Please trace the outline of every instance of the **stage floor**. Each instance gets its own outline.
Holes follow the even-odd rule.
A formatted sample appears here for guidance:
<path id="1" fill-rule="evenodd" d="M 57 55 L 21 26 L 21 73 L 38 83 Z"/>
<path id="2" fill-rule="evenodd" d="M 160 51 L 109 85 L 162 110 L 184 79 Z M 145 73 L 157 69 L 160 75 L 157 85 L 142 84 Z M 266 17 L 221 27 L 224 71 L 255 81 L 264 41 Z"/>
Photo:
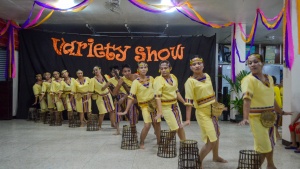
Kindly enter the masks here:
<path id="1" fill-rule="evenodd" d="M 111 129 L 109 120 L 104 122 L 102 131 L 86 131 L 86 127 L 78 128 L 69 128 L 66 123 L 58 127 L 51 127 L 47 125 L 24 120 L 11 120 L 9 121 L 0 121 L 0 168 L 7 169 L 20 168 L 25 169 L 55 169 L 59 168 L 70 169 L 85 168 L 90 169 L 94 168 L 101 169 L 176 169 L 178 166 L 178 157 L 169 159 L 157 157 L 157 153 L 156 138 L 152 127 L 146 139 L 144 150 L 123 150 L 120 148 L 121 142 L 121 135 L 114 136 L 115 129 Z M 229 162 L 224 164 L 213 162 L 211 152 L 204 161 L 204 168 L 217 169 L 234 169 L 238 167 L 239 150 L 248 149 L 253 149 L 253 140 L 249 126 L 238 126 L 234 123 L 220 121 L 221 133 L 219 154 Z M 300 168 L 300 154 L 296 154 L 291 150 L 285 150 L 279 139 L 275 148 L 274 161 L 278 169 L 295 169 Z M 187 139 L 197 140 L 200 148 L 205 144 L 200 141 L 200 130 L 196 122 L 192 122 L 191 126 L 185 127 Z M 143 122 L 139 121 L 137 128 L 139 134 L 143 126 Z M 162 129 L 167 129 L 166 123 L 162 121 Z M 177 152 L 179 148 L 179 140 L 177 136 Z M 266 160 L 262 166 L 266 169 Z M 127 124 L 127 122 L 122 122 L 120 126 Z"/>

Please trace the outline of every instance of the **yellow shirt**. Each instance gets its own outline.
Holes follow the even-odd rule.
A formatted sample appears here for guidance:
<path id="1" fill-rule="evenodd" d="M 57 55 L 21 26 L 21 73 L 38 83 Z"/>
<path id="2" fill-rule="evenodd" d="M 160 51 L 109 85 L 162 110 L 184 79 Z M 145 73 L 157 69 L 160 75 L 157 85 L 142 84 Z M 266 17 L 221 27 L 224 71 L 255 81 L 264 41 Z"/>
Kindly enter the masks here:
<path id="1" fill-rule="evenodd" d="M 118 82 L 118 80 L 114 77 L 112 78 L 111 78 L 107 81 L 110 82 L 115 88 L 117 86 Z M 119 90 L 119 93 L 123 93 L 126 94 L 126 92 L 124 88 L 122 86 Z"/>
<path id="2" fill-rule="evenodd" d="M 50 92 L 51 82 L 48 82 L 46 81 L 42 83 L 42 93 L 49 93 Z"/>
<path id="3" fill-rule="evenodd" d="M 71 81 L 70 79 L 70 84 L 69 84 L 64 81 L 61 82 L 60 91 L 64 92 L 65 93 L 71 92 L 73 84 L 74 86 L 76 81 L 75 79 L 70 77 Z"/>
<path id="4" fill-rule="evenodd" d="M 128 97 L 132 99 L 135 99 L 135 96 L 137 99 L 139 104 L 143 104 L 148 102 L 154 98 L 154 93 L 153 86 L 154 78 L 151 76 L 147 76 L 148 81 L 142 82 L 141 83 L 140 78 L 138 78 L 132 82 L 132 83 L 129 96 Z"/>
<path id="5" fill-rule="evenodd" d="M 107 88 L 104 90 L 103 91 L 101 90 L 102 88 L 106 83 L 104 80 L 104 78 L 102 82 L 98 81 L 95 77 L 91 79 L 90 82 L 90 89 L 91 91 L 101 95 L 104 94 L 108 94 L 109 92 L 108 88 Z"/>
<path id="6" fill-rule="evenodd" d="M 250 113 L 261 113 L 261 112 L 270 110 L 274 110 L 274 85 L 272 77 L 268 75 L 263 75 L 268 78 L 269 83 L 265 84 L 251 74 L 248 74 L 242 81 L 241 86 L 243 94 L 243 99 L 247 98 L 251 100 L 250 111 Z"/>
<path id="7" fill-rule="evenodd" d="M 200 79 L 195 79 L 192 77 L 188 78 L 184 86 L 185 86 L 185 96 L 186 104 L 184 105 L 190 105 L 196 107 L 194 108 L 199 108 L 204 107 L 211 104 L 215 102 L 215 92 L 214 92 L 210 76 L 209 75 L 205 73 L 205 77 L 204 77 Z"/>
<path id="8" fill-rule="evenodd" d="M 50 94 L 56 94 L 60 92 L 61 82 L 63 81 L 59 81 L 53 80 L 51 84 L 50 90 Z"/>
<path id="9" fill-rule="evenodd" d="M 130 80 L 125 77 L 122 77 L 123 81 L 125 82 L 127 86 L 129 91 L 127 92 L 131 92 L 130 91 L 133 81 Z M 126 90 L 125 89 L 124 87 L 124 89 L 126 93 L 127 94 Z"/>
<path id="10" fill-rule="evenodd" d="M 277 103 L 280 108 L 282 108 L 282 103 L 281 99 L 280 90 L 278 86 L 274 86 L 274 96 Z"/>
<path id="11" fill-rule="evenodd" d="M 168 105 L 175 104 L 177 101 L 178 83 L 178 81 L 176 77 L 172 74 L 170 74 L 171 78 L 173 82 L 173 85 L 169 84 L 164 77 L 160 76 L 156 77 L 153 84 L 154 92 L 156 100 L 157 99 L 161 98 L 162 105 Z"/>
<path id="12" fill-rule="evenodd" d="M 73 86 L 72 87 L 72 93 L 81 93 L 85 94 L 89 92 L 93 92 L 90 89 L 90 78 L 86 77 L 84 77 L 84 81 L 81 85 L 78 79 L 77 78 Z"/>
<path id="13" fill-rule="evenodd" d="M 36 98 L 38 96 L 42 93 L 42 85 L 40 85 L 36 83 L 33 85 L 33 92 Z"/>
<path id="14" fill-rule="evenodd" d="M 280 91 L 281 101 L 281 105 L 283 105 L 283 94 L 284 90 L 283 87 L 280 87 Z"/>

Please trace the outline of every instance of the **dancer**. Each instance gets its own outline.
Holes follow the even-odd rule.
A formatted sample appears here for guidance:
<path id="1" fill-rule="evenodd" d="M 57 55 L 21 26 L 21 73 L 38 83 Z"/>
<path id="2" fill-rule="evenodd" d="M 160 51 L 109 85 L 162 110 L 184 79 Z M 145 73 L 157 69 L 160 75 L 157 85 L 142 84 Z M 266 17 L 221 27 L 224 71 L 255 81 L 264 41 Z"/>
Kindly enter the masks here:
<path id="1" fill-rule="evenodd" d="M 154 97 L 153 83 L 154 79 L 152 76 L 148 76 L 146 75 L 148 71 L 148 66 L 146 62 L 141 62 L 138 64 L 138 68 L 137 72 L 139 73 L 139 77 L 135 80 L 133 81 L 128 98 L 126 109 L 124 112 L 120 112 L 117 114 L 122 115 L 123 115 L 127 114 L 135 99 L 137 99 L 138 103 L 138 104 L 141 108 L 144 121 L 144 127 L 142 130 L 140 137 L 140 148 L 144 150 L 144 141 L 150 129 L 152 123 L 152 121 L 154 125 L 154 129 L 157 137 L 157 145 L 160 141 L 160 123 L 161 119 L 155 120 L 156 114 L 156 113 L 155 109 L 156 105 Z"/>
<path id="2" fill-rule="evenodd" d="M 114 100 L 115 106 L 115 112 L 123 111 L 125 110 L 125 106 L 123 102 L 120 102 L 118 101 L 126 95 L 126 91 L 125 90 L 122 86 L 118 89 L 120 90 L 115 90 L 115 88 L 118 84 L 118 80 L 117 80 L 119 76 L 119 71 L 120 73 L 119 67 L 116 65 L 114 65 L 110 67 L 111 74 L 113 77 L 109 79 L 107 83 L 106 83 L 102 89 L 103 90 L 104 90 L 110 86 L 111 88 L 110 90 L 112 95 L 115 96 L 116 96 L 116 100 Z M 115 123 L 116 133 L 113 134 L 116 135 L 120 135 L 120 133 L 119 124 L 122 119 L 121 120 L 121 116 L 116 113 L 116 119 Z"/>
<path id="3" fill-rule="evenodd" d="M 62 77 L 63 77 L 63 81 L 61 83 L 59 95 L 58 99 L 62 99 L 64 107 L 67 110 L 68 114 L 69 126 L 70 124 L 70 120 L 73 119 L 73 110 L 77 110 L 76 109 L 75 105 L 76 107 L 75 100 L 73 99 L 71 99 L 71 92 L 72 88 L 76 81 L 74 78 L 70 77 L 69 78 L 69 73 L 67 70 L 63 70 L 61 73 Z"/>
<path id="4" fill-rule="evenodd" d="M 111 114 L 113 113 L 115 108 L 113 102 L 112 97 L 108 89 L 106 89 L 102 90 L 102 89 L 106 83 L 102 75 L 101 74 L 101 68 L 97 66 L 96 65 L 93 69 L 93 72 L 95 76 L 91 79 L 90 85 L 90 89 L 92 92 L 93 90 L 96 95 L 96 102 L 99 112 L 99 126 L 101 130 L 103 120 L 105 115 L 105 114 L 109 112 Z"/>
<path id="5" fill-rule="evenodd" d="M 45 99 L 42 99 L 42 85 L 43 81 L 42 80 L 42 76 L 41 74 L 37 74 L 36 77 L 36 82 L 33 87 L 33 91 L 35 98 L 35 103 L 34 101 L 33 105 L 37 105 L 38 103 L 40 104 L 41 112 L 42 113 L 43 113 L 42 117 L 44 121 L 46 117 L 46 113 L 48 110 L 47 105 Z M 42 101 L 39 101 L 40 100 Z"/>
<path id="6" fill-rule="evenodd" d="M 77 112 L 80 113 L 80 120 L 81 124 L 80 127 L 84 127 L 84 123 L 86 123 L 87 122 L 85 118 L 84 117 L 84 113 L 88 113 L 87 114 L 88 117 L 91 113 L 91 99 L 90 82 L 90 78 L 86 77 L 83 76 L 83 71 L 81 70 L 77 70 L 76 74 L 78 78 L 76 80 L 72 88 L 71 93 L 71 101 L 75 96 L 76 108 Z"/>
<path id="7" fill-rule="evenodd" d="M 54 116 L 54 109 L 56 108 L 52 98 L 50 94 L 50 89 L 52 81 L 51 74 L 52 73 L 46 72 L 44 74 L 45 81 L 42 84 L 42 95 L 40 99 L 40 103 L 44 98 L 47 100 L 47 104 L 50 116 L 51 117 L 53 118 Z"/>
<path id="8" fill-rule="evenodd" d="M 58 71 L 54 71 L 53 74 L 54 79 L 51 84 L 50 89 L 50 93 L 52 100 L 53 103 L 55 103 L 57 112 L 56 110 L 55 116 L 56 118 L 55 125 L 61 125 L 62 116 L 62 112 L 64 109 L 63 103 L 61 99 L 60 100 L 59 96 L 61 85 L 62 79 L 60 77 L 60 73 Z"/>
<path id="9" fill-rule="evenodd" d="M 195 113 L 198 124 L 200 127 L 202 135 L 202 140 L 205 144 L 201 149 L 199 155 L 201 165 L 201 169 L 203 166 L 203 160 L 212 149 L 213 153 L 213 161 L 218 162 L 227 163 L 227 161 L 220 157 L 218 153 L 219 143 L 219 137 L 220 133 L 217 119 L 214 115 L 213 117 L 211 112 L 212 110 L 211 106 L 215 101 L 215 92 L 214 92 L 210 76 L 206 73 L 203 72 L 204 66 L 203 59 L 197 56 L 190 60 L 190 68 L 194 74 L 188 78 L 185 84 L 185 90 L 186 120 L 183 126 L 190 125 L 191 112 L 193 105 L 196 109 Z"/>
<path id="10" fill-rule="evenodd" d="M 119 99 L 119 103 L 122 104 L 123 102 L 126 106 L 128 99 L 127 98 L 130 93 L 130 89 L 134 80 L 138 78 L 138 75 L 136 74 L 132 74 L 131 71 L 131 67 L 127 64 L 123 64 L 122 67 L 122 73 L 123 77 L 118 79 L 118 83 L 114 90 L 114 92 L 118 92 L 121 87 L 123 87 L 126 92 L 126 93 L 123 97 Z M 138 122 L 138 118 L 139 114 L 138 109 L 139 109 L 137 105 L 135 104 L 136 105 L 131 105 L 128 116 L 129 120 L 131 126 L 135 126 Z"/>
<path id="11" fill-rule="evenodd" d="M 166 61 L 161 61 L 159 65 L 159 71 L 161 74 L 160 76 L 156 77 L 153 84 L 155 97 L 157 105 L 157 114 L 156 119 L 159 119 L 163 114 L 163 116 L 167 123 L 171 131 L 176 131 L 181 141 L 186 139 L 185 134 L 185 132 L 182 125 L 182 116 L 177 101 L 178 100 L 183 103 L 185 103 L 185 102 L 180 93 L 178 89 L 178 81 L 175 75 L 169 73 L 172 69 L 172 68 L 169 61 L 165 60 Z"/>
<path id="12" fill-rule="evenodd" d="M 274 108 L 277 113 L 284 115 L 289 115 L 293 113 L 283 112 L 277 104 L 274 98 L 274 84 L 271 76 L 261 73 L 264 65 L 264 58 L 259 54 L 253 54 L 248 57 L 247 64 L 250 69 L 251 73 L 244 78 L 241 85 L 243 94 L 243 120 L 238 124 L 243 125 L 248 124 L 249 122 L 254 139 L 254 150 L 260 153 L 261 163 L 262 164 L 266 157 L 267 161 L 267 169 L 276 169 L 273 160 L 273 155 L 276 138 L 274 130 L 275 126 L 269 127 L 264 126 L 262 122 L 265 119 L 261 119 L 262 114 L 266 114 L 272 112 L 275 117 Z"/>

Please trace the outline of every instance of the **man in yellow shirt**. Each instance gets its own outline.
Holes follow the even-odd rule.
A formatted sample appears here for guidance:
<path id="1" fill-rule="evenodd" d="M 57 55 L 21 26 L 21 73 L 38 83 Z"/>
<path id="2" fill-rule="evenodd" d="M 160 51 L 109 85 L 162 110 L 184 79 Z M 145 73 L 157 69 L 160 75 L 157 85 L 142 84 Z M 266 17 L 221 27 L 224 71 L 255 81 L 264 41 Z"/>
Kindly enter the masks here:
<path id="1" fill-rule="evenodd" d="M 179 92 L 178 87 L 178 81 L 175 75 L 169 73 L 172 69 L 172 68 L 169 61 L 165 60 L 166 61 L 161 61 L 159 65 L 159 71 L 161 75 L 156 77 L 154 81 L 154 92 L 157 105 L 157 115 L 156 119 L 160 118 L 163 114 L 163 116 L 167 123 L 171 131 L 177 131 L 178 137 L 179 135 L 180 140 L 184 140 L 186 139 L 185 134 L 185 132 L 182 125 L 182 117 L 177 101 L 178 100 L 184 104 L 186 102 L 185 101 Z"/>
<path id="2" fill-rule="evenodd" d="M 62 121 L 61 123 L 62 117 L 62 112 L 64 109 L 64 107 L 62 101 L 59 97 L 60 90 L 61 86 L 62 79 L 60 77 L 60 73 L 58 71 L 54 71 L 53 74 L 54 79 L 51 84 L 50 89 L 50 94 L 52 98 L 52 102 L 55 103 L 57 110 L 55 114 L 56 119 L 55 124 L 55 125 L 59 126 L 62 125 Z"/>
<path id="3" fill-rule="evenodd" d="M 39 102 L 41 110 L 41 111 L 43 114 L 41 118 L 43 118 L 44 121 L 45 119 L 46 113 L 48 110 L 47 105 L 45 99 L 42 99 L 42 85 L 43 81 L 42 80 L 42 76 L 41 74 L 37 74 L 36 77 L 36 82 L 33 87 L 33 91 L 35 98 L 35 102 L 32 104 L 35 105 Z"/>

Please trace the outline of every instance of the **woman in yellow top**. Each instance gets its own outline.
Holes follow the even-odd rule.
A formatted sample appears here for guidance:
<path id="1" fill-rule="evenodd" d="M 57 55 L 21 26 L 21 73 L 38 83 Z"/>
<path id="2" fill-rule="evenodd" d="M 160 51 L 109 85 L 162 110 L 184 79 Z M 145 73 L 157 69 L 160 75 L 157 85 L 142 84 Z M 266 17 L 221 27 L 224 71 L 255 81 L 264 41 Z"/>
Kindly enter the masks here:
<path id="1" fill-rule="evenodd" d="M 77 109 L 74 107 L 76 106 L 75 101 L 73 98 L 71 101 L 71 94 L 72 87 L 75 83 L 75 79 L 71 77 L 69 77 L 69 72 L 67 70 L 63 70 L 61 73 L 63 79 L 61 83 L 60 89 L 59 98 L 62 99 L 64 107 L 67 110 L 68 114 L 68 119 L 70 124 L 70 119 L 74 118 L 73 117 L 73 110 Z"/>
<path id="2" fill-rule="evenodd" d="M 123 102 L 119 102 L 119 100 L 125 96 L 126 96 L 126 92 L 124 88 L 122 87 L 120 87 L 117 91 L 116 87 L 118 84 L 118 80 L 117 80 L 119 76 L 119 71 L 120 73 L 119 67 L 116 65 L 112 65 L 114 66 L 110 66 L 111 75 L 113 76 L 113 77 L 109 79 L 107 83 L 106 83 L 102 89 L 103 90 L 109 87 L 109 86 L 113 89 L 110 89 L 112 96 L 116 96 L 116 99 L 114 100 L 115 108 L 115 112 L 124 111 L 126 106 Z M 119 123 L 122 119 L 121 116 L 116 113 L 116 115 L 115 124 L 114 124 L 116 129 L 117 129 L 116 133 L 113 135 L 120 135 Z"/>
<path id="3" fill-rule="evenodd" d="M 159 71 L 161 75 L 155 78 L 153 85 L 155 97 L 157 105 L 157 114 L 156 119 L 160 118 L 163 114 L 163 116 L 167 123 L 171 131 L 177 131 L 178 137 L 179 135 L 180 140 L 184 140 L 186 139 L 185 134 L 185 132 L 182 125 L 182 116 L 180 110 L 178 106 L 177 100 L 181 101 L 182 103 L 186 103 L 185 102 L 178 90 L 178 81 L 174 74 L 170 74 L 170 72 L 172 68 L 169 61 L 165 60 L 166 61 L 161 61 L 159 65 Z"/>
<path id="4" fill-rule="evenodd" d="M 40 102 L 45 98 L 47 102 L 48 109 L 50 114 L 52 115 L 55 108 L 55 105 L 50 94 L 50 89 L 52 81 L 51 74 L 52 73 L 46 72 L 45 71 L 44 76 L 45 80 L 42 85 L 42 97 L 40 98 Z"/>
<path id="5" fill-rule="evenodd" d="M 99 117 L 99 126 L 101 130 L 101 128 L 104 117 L 105 114 L 109 112 L 109 113 L 113 113 L 115 108 L 113 102 L 112 97 L 108 89 L 106 89 L 102 90 L 102 89 L 106 83 L 104 79 L 101 74 L 101 68 L 97 66 L 96 65 L 93 69 L 93 72 L 95 76 L 91 79 L 90 84 L 90 90 L 96 94 L 96 102 L 99 112 L 100 116 Z"/>
<path id="6" fill-rule="evenodd" d="M 118 91 L 122 86 L 126 92 L 126 93 L 123 97 L 119 99 L 119 103 L 127 105 L 127 101 L 128 101 L 127 97 L 130 93 L 130 89 L 134 80 L 138 78 L 138 75 L 134 74 L 131 73 L 131 67 L 127 64 L 123 64 L 122 67 L 122 73 L 123 77 L 118 80 L 118 83 L 115 88 L 114 91 Z M 132 126 L 136 125 L 138 122 L 138 118 L 139 114 L 138 110 L 137 105 L 131 105 L 129 112 L 129 115 L 127 116 L 129 119 L 131 127 Z"/>
<path id="7" fill-rule="evenodd" d="M 250 69 L 251 73 L 242 80 L 241 88 L 243 93 L 243 120 L 238 124 L 243 125 L 248 124 L 249 122 L 254 139 L 254 150 L 261 153 L 261 165 L 266 157 L 267 161 L 267 169 L 276 169 L 273 160 L 273 150 L 276 140 L 274 130 L 275 126 L 268 128 L 262 125 L 260 118 L 262 113 L 270 111 L 275 111 L 282 115 L 285 114 L 292 114 L 290 113 L 286 113 L 280 109 L 275 100 L 274 95 L 274 84 L 271 76 L 262 73 L 262 70 L 264 62 L 264 58 L 259 54 L 253 54 L 248 57 L 247 64 Z"/>
<path id="8" fill-rule="evenodd" d="M 61 125 L 61 120 L 59 119 L 62 119 L 62 112 L 64 109 L 63 103 L 61 99 L 59 97 L 60 90 L 62 79 L 60 77 L 60 73 L 58 71 L 54 71 L 53 73 L 54 81 L 53 79 L 51 85 L 50 89 L 50 93 L 52 98 L 52 102 L 55 103 L 56 107 L 56 111 L 57 110 L 55 114 L 56 114 L 56 120 L 55 125 Z"/>
<path id="9" fill-rule="evenodd" d="M 201 166 L 204 159 L 211 150 L 213 150 L 213 161 L 218 162 L 226 163 L 227 161 L 220 157 L 218 153 L 219 141 L 219 137 L 220 133 L 217 118 L 214 116 L 212 116 L 212 110 L 211 106 L 215 101 L 215 92 L 214 92 L 210 76 L 203 72 L 204 66 L 203 59 L 197 56 L 190 60 L 190 68 L 194 74 L 188 78 L 185 84 L 185 89 L 186 121 L 183 125 L 189 125 L 190 123 L 191 113 L 192 107 L 197 108 L 195 113 L 198 124 L 200 127 L 202 135 L 202 141 L 206 144 L 201 148 L 199 156 L 201 164 Z"/>
<path id="10" fill-rule="evenodd" d="M 152 123 L 153 121 L 155 131 L 157 138 L 157 143 L 161 142 L 160 141 L 160 123 L 161 119 L 155 120 L 156 113 L 155 109 L 156 105 L 154 97 L 154 93 L 153 86 L 154 79 L 152 76 L 148 76 L 146 75 L 148 71 L 148 66 L 146 62 L 141 62 L 138 64 L 138 68 L 137 72 L 139 73 L 139 77 L 135 80 L 132 83 L 132 84 L 128 98 L 126 109 L 123 113 L 118 113 L 119 115 L 123 115 L 127 114 L 135 99 L 137 99 L 138 103 L 138 104 L 141 108 L 144 121 L 144 127 L 142 130 L 140 137 L 140 148 L 144 150 L 144 141 L 150 129 Z"/>
<path id="11" fill-rule="evenodd" d="M 74 96 L 75 98 L 76 106 L 76 110 L 79 114 L 80 112 L 80 120 L 81 124 L 80 127 L 84 127 L 84 123 L 86 123 L 86 121 L 84 117 L 84 113 L 87 113 L 89 116 L 91 112 L 91 95 L 92 91 L 90 89 L 90 78 L 86 77 L 83 76 L 83 72 L 82 70 L 78 70 L 76 73 L 77 77 L 78 77 L 75 82 L 71 89 L 72 100 Z"/>
<path id="12" fill-rule="evenodd" d="M 42 99 L 42 85 L 43 81 L 42 80 L 42 76 L 41 74 L 37 74 L 36 77 L 36 82 L 33 87 L 33 91 L 35 98 L 35 102 L 32 104 L 35 105 L 39 102 L 42 114 L 43 113 L 44 113 L 48 111 L 47 105 L 45 99 Z M 41 100 L 40 102 L 38 101 Z M 46 115 L 45 113 L 44 115 Z M 43 118 L 45 118 L 44 116 Z"/>

